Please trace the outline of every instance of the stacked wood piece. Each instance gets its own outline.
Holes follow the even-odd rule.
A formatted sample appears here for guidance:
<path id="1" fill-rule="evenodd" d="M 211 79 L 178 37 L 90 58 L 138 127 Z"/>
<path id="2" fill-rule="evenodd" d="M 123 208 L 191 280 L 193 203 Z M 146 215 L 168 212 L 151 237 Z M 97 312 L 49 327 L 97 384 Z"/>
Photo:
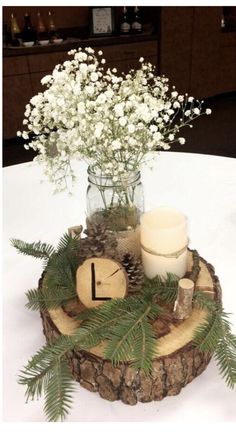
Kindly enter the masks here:
<path id="1" fill-rule="evenodd" d="M 110 401 L 119 400 L 132 406 L 138 402 L 149 402 L 153 400 L 161 400 L 167 396 L 178 394 L 182 388 L 205 370 L 211 358 L 212 354 L 203 354 L 193 345 L 192 338 L 197 326 L 203 322 L 206 317 L 206 312 L 195 307 L 187 319 L 180 321 L 173 320 L 168 332 L 157 340 L 157 345 L 159 357 L 154 360 L 151 375 L 146 376 L 141 372 L 131 368 L 129 362 L 121 363 L 115 368 L 109 360 L 103 359 L 103 351 L 106 344 L 105 342 L 93 348 L 89 352 L 81 351 L 68 353 L 68 359 L 75 379 L 85 388 L 94 392 L 98 392 L 101 397 Z M 41 313 L 44 331 L 47 341 L 51 342 L 62 333 L 71 334 L 79 324 L 63 310 L 59 308 Z M 196 289 L 210 293 L 217 299 L 221 300 L 221 290 L 218 278 L 214 275 L 214 268 L 200 257 L 199 266 L 199 274 L 196 280 Z M 188 275 L 192 273 L 194 257 L 189 250 L 188 267 Z"/>

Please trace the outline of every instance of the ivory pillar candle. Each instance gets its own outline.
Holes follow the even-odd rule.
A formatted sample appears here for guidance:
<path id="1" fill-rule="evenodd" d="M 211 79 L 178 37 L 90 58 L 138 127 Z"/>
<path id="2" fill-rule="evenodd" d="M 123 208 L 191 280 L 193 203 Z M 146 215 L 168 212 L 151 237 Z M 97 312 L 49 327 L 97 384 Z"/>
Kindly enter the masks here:
<path id="1" fill-rule="evenodd" d="M 151 279 L 158 275 L 166 277 L 167 273 L 172 273 L 176 275 L 180 278 L 184 276 L 187 270 L 187 247 L 188 243 L 187 230 L 187 219 L 185 215 L 176 210 L 166 207 L 159 207 L 161 208 L 154 209 L 146 213 L 141 216 L 141 243 L 142 259 L 144 268 L 144 272 L 147 277 Z"/>

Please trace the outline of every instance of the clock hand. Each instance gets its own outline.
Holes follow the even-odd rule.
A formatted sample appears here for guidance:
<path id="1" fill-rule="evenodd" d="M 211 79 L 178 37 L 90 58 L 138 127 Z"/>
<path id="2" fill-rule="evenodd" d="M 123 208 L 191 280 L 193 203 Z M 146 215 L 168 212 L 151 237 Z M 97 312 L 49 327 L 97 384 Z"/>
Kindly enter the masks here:
<path id="1" fill-rule="evenodd" d="M 97 282 L 97 284 L 103 284 L 104 281 L 109 278 L 114 276 L 117 272 L 121 270 L 121 268 L 119 268 L 116 270 L 111 274 L 100 281 Z"/>
<path id="2" fill-rule="evenodd" d="M 92 294 L 92 300 L 94 300 L 96 296 L 96 284 L 95 271 L 95 267 L 93 262 L 91 265 L 91 278 Z"/>
<path id="3" fill-rule="evenodd" d="M 97 300 L 104 301 L 112 299 L 109 297 L 97 297 L 96 294 L 96 283 L 95 268 L 95 264 L 93 263 L 91 263 L 91 278 L 92 300 Z"/>

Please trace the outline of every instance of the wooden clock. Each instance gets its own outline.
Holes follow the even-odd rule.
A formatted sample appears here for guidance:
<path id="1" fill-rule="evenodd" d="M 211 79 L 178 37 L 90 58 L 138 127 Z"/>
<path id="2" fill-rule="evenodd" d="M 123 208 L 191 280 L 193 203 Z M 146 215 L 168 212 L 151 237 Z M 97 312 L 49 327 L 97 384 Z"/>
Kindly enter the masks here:
<path id="1" fill-rule="evenodd" d="M 88 308 L 96 307 L 100 304 L 115 298 L 124 298 L 127 292 L 128 286 L 128 278 L 125 270 L 121 264 L 111 259 L 102 257 L 101 258 L 93 257 L 84 261 L 84 262 L 78 269 L 76 275 L 76 288 L 78 296 L 82 304 Z"/>

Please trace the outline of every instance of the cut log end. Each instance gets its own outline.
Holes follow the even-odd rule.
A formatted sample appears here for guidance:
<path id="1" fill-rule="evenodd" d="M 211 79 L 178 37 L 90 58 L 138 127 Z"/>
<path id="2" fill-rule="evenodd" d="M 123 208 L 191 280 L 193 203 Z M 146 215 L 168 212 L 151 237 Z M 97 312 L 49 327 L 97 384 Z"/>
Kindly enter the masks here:
<path id="1" fill-rule="evenodd" d="M 188 318 L 191 314 L 192 310 L 192 302 L 194 287 L 194 283 L 191 279 L 185 278 L 183 278 L 179 280 L 178 285 L 178 292 L 177 299 L 174 306 L 174 315 L 175 319 L 183 320 Z"/>

